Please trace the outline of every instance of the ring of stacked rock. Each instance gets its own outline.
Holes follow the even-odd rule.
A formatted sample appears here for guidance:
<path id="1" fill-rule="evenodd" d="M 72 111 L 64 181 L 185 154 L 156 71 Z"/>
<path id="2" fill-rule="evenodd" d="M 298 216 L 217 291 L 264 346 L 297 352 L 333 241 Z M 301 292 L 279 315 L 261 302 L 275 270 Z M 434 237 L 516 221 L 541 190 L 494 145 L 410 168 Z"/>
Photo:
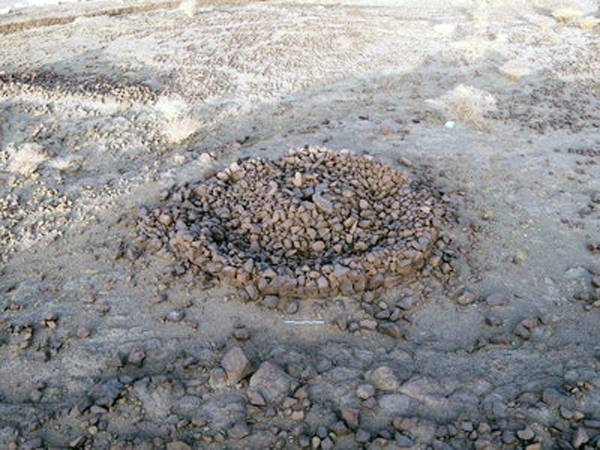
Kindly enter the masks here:
<path id="1" fill-rule="evenodd" d="M 137 227 L 143 239 L 170 252 L 187 267 L 196 266 L 227 284 L 240 288 L 244 296 L 253 300 L 272 293 L 281 296 L 318 296 L 349 295 L 396 284 L 422 267 L 434 248 L 444 210 L 431 190 L 410 181 L 407 176 L 369 156 L 358 156 L 346 151 L 336 152 L 320 148 L 307 148 L 293 151 L 277 160 L 254 158 L 236 162 L 204 181 L 175 188 L 168 194 L 165 205 L 151 211 L 143 210 Z"/>

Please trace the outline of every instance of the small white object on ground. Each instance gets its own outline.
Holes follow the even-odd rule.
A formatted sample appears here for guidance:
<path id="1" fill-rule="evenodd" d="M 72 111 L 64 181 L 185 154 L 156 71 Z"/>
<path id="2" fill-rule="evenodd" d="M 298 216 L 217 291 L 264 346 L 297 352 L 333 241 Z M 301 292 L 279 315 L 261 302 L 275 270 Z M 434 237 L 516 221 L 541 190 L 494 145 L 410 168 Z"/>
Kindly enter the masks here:
<path id="1" fill-rule="evenodd" d="M 444 126 L 447 128 L 452 129 L 456 127 L 456 122 L 454 121 L 447 121 Z"/>
<path id="2" fill-rule="evenodd" d="M 298 325 L 322 325 L 327 324 L 327 321 L 323 320 L 285 320 L 284 322 L 285 324 Z"/>

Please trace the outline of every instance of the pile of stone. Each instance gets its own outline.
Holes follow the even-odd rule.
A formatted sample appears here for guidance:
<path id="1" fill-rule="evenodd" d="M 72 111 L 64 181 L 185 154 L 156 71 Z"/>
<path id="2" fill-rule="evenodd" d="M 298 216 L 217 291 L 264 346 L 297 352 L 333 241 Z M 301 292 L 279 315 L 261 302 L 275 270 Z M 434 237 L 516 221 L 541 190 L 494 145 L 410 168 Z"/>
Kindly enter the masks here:
<path id="1" fill-rule="evenodd" d="M 14 96 L 15 91 L 32 95 L 43 95 L 48 93 L 52 96 L 77 95 L 82 95 L 100 99 L 109 96 L 121 101 L 136 102 L 149 102 L 157 100 L 157 94 L 147 85 L 132 81 L 114 80 L 104 76 L 97 76 L 86 79 L 78 79 L 66 76 L 56 72 L 43 70 L 35 72 L 0 72 L 0 95 L 8 97 Z"/>
<path id="2" fill-rule="evenodd" d="M 254 300 L 266 295 L 327 297 L 340 294 L 351 295 L 397 284 L 427 265 L 431 268 L 441 266 L 445 241 L 437 237 L 447 211 L 430 188 L 411 181 L 402 173 L 367 156 L 357 156 L 348 151 L 335 152 L 320 147 L 295 150 L 275 161 L 256 158 L 237 161 L 203 181 L 173 188 L 165 197 L 165 203 L 152 209 L 142 207 L 137 225 L 139 235 L 150 251 L 168 251 L 187 269 L 195 267 L 230 285 L 240 288 L 246 298 Z"/>

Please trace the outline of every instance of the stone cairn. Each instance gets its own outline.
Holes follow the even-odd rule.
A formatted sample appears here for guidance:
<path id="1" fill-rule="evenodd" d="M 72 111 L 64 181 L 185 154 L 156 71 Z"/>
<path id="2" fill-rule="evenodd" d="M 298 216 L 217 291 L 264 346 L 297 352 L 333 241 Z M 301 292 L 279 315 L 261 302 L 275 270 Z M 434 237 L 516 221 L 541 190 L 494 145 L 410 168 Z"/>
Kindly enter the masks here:
<path id="1" fill-rule="evenodd" d="M 321 148 L 302 148 L 275 160 L 256 158 L 239 160 L 202 181 L 172 188 L 166 195 L 164 203 L 153 209 L 141 208 L 137 226 L 139 236 L 149 251 L 167 251 L 186 269 L 200 270 L 228 285 L 236 287 L 247 300 L 257 300 L 267 295 L 286 297 L 315 297 L 348 296 L 395 285 L 426 267 L 430 270 L 444 265 L 444 249 L 448 240 L 439 238 L 439 230 L 447 211 L 432 189 L 410 181 L 406 175 L 368 156 L 359 156 L 345 150 L 337 152 Z"/>

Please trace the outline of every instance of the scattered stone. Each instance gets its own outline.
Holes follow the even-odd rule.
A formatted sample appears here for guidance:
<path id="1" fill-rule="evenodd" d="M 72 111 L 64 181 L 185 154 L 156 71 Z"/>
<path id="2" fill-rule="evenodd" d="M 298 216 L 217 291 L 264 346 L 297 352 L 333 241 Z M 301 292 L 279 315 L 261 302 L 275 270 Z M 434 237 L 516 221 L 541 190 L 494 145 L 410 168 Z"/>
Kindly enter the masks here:
<path id="1" fill-rule="evenodd" d="M 460 294 L 457 298 L 457 302 L 461 305 L 466 305 L 470 304 L 474 302 L 476 297 L 475 294 L 467 290 L 464 291 L 464 292 Z"/>
<path id="2" fill-rule="evenodd" d="M 394 436 L 394 438 L 396 442 L 401 449 L 409 449 L 413 447 L 414 443 L 412 439 L 411 439 L 407 436 L 398 432 L 396 432 Z"/>
<path id="3" fill-rule="evenodd" d="M 348 427 L 355 429 L 359 426 L 359 410 L 352 408 L 342 408 L 340 411 L 341 418 L 344 420 Z"/>
<path id="4" fill-rule="evenodd" d="M 173 322 L 178 322 L 182 321 L 185 317 L 185 312 L 181 310 L 177 309 L 173 309 L 175 310 L 171 310 L 167 315 L 165 320 Z"/>
<path id="5" fill-rule="evenodd" d="M 90 330 L 86 328 L 82 327 L 78 329 L 76 333 L 79 338 L 83 339 L 89 337 L 91 334 Z"/>
<path id="6" fill-rule="evenodd" d="M 291 315 L 296 313 L 299 309 L 299 302 L 296 300 L 291 300 L 286 303 L 285 311 L 286 313 Z"/>
<path id="7" fill-rule="evenodd" d="M 378 329 L 381 333 L 391 337 L 397 339 L 404 337 L 404 335 L 400 327 L 393 323 L 389 323 L 381 323 L 378 325 Z"/>
<path id="8" fill-rule="evenodd" d="M 529 339 L 530 335 L 531 335 L 530 331 L 523 323 L 519 323 L 515 328 L 512 333 L 526 340 Z"/>
<path id="9" fill-rule="evenodd" d="M 573 437 L 572 444 L 575 449 L 579 449 L 580 448 L 584 445 L 589 442 L 590 438 L 585 428 L 583 427 L 579 427 L 576 431 Z"/>
<path id="10" fill-rule="evenodd" d="M 519 439 L 524 440 L 526 441 L 531 440 L 535 437 L 535 433 L 528 427 L 524 427 L 526 428 L 517 431 L 517 435 Z"/>
<path id="11" fill-rule="evenodd" d="M 349 433 L 349 431 L 346 425 L 343 420 L 337 420 L 331 427 L 332 432 L 337 436 L 343 436 Z"/>
<path id="12" fill-rule="evenodd" d="M 298 411 L 293 411 L 291 415 L 291 419 L 295 421 L 300 421 L 304 420 L 305 416 L 304 411 L 300 410 Z"/>
<path id="13" fill-rule="evenodd" d="M 357 387 L 356 393 L 357 397 L 363 400 L 365 400 L 375 395 L 375 389 L 372 385 L 368 384 L 362 384 Z"/>
<path id="14" fill-rule="evenodd" d="M 39 449 L 44 447 L 44 443 L 42 439 L 43 438 L 37 437 L 24 442 L 20 449 L 26 450 L 30 450 Z"/>
<path id="15" fill-rule="evenodd" d="M 537 442 L 530 444 L 525 447 L 525 450 L 541 450 L 542 448 L 541 443 Z"/>
<path id="16" fill-rule="evenodd" d="M 53 330 L 57 328 L 58 320 L 58 315 L 55 313 L 49 313 L 44 317 L 43 322 L 44 326 L 48 328 Z"/>
<path id="17" fill-rule="evenodd" d="M 489 439 L 481 438 L 479 438 L 475 440 L 474 445 L 476 450 L 483 450 L 488 448 L 492 445 Z"/>
<path id="18" fill-rule="evenodd" d="M 292 389 L 296 384 L 295 380 L 291 377 L 277 365 L 268 361 L 262 363 L 258 369 L 250 379 L 250 387 L 255 390 L 259 391 L 264 398 L 269 402 L 277 402 L 282 400 Z"/>
<path id="19" fill-rule="evenodd" d="M 261 302 L 261 305 L 269 309 L 274 309 L 278 307 L 279 303 L 279 297 L 274 295 L 266 295 Z"/>
<path id="20" fill-rule="evenodd" d="M 180 441 L 174 441 L 166 444 L 166 450 L 191 450 L 193 449 L 189 445 L 184 442 Z"/>
<path id="21" fill-rule="evenodd" d="M 43 396 L 43 392 L 42 391 L 38 389 L 35 389 L 30 393 L 29 398 L 32 401 L 30 402 L 36 403 L 40 401 Z"/>
<path id="22" fill-rule="evenodd" d="M 146 357 L 146 354 L 139 347 L 135 346 L 134 346 L 127 357 L 127 363 L 137 367 L 142 367 L 144 361 Z"/>
<path id="23" fill-rule="evenodd" d="M 219 367 L 211 369 L 209 376 L 209 384 L 213 390 L 219 390 L 225 388 L 228 384 L 227 374 L 226 374 L 225 370 Z"/>
<path id="24" fill-rule="evenodd" d="M 250 434 L 250 430 L 248 426 L 245 422 L 236 422 L 228 431 L 228 436 L 233 439 L 238 440 L 242 439 Z"/>
<path id="25" fill-rule="evenodd" d="M 363 401 L 361 405 L 368 409 L 373 409 L 377 407 L 378 405 L 378 403 L 375 397 L 371 397 Z"/>
<path id="26" fill-rule="evenodd" d="M 334 444 L 330 437 L 325 437 L 321 442 L 321 449 L 324 450 L 331 450 L 334 446 Z"/>
<path id="27" fill-rule="evenodd" d="M 369 442 L 371 436 L 370 433 L 365 430 L 361 429 L 358 429 L 355 434 L 355 441 L 362 444 Z"/>
<path id="28" fill-rule="evenodd" d="M 123 385 L 118 379 L 114 378 L 93 387 L 89 393 L 91 397 L 96 405 L 106 407 L 108 408 L 112 406 L 122 393 Z"/>
<path id="29" fill-rule="evenodd" d="M 359 324 L 360 328 L 368 330 L 374 330 L 377 328 L 378 324 L 379 323 L 375 320 L 371 319 L 363 319 L 359 321 Z"/>
<path id="30" fill-rule="evenodd" d="M 461 425 L 462 430 L 468 433 L 472 432 L 474 430 L 474 426 L 472 422 L 470 421 L 463 421 Z"/>
<path id="31" fill-rule="evenodd" d="M 502 434 L 502 442 L 509 445 L 513 444 L 517 441 L 517 437 L 515 433 L 511 431 L 507 430 L 505 430 Z"/>
<path id="32" fill-rule="evenodd" d="M 487 296 L 485 300 L 488 305 L 494 307 L 503 306 L 507 305 L 510 301 L 510 299 L 504 294 L 499 292 L 495 292 Z"/>
<path id="33" fill-rule="evenodd" d="M 246 341 L 246 340 L 250 339 L 250 333 L 248 329 L 244 326 L 240 326 L 242 327 L 238 327 L 233 330 L 232 335 L 235 339 L 242 341 Z"/>
<path id="34" fill-rule="evenodd" d="M 248 399 L 251 404 L 257 406 L 265 406 L 266 402 L 264 398 L 260 393 L 255 390 L 249 389 L 247 392 Z"/>
<path id="35" fill-rule="evenodd" d="M 382 366 L 367 373 L 365 378 L 376 388 L 385 391 L 393 391 L 398 389 L 399 385 L 398 379 L 391 368 L 387 366 Z"/>
<path id="36" fill-rule="evenodd" d="M 527 259 L 527 255 L 525 251 L 521 249 L 519 249 L 513 257 L 512 262 L 517 265 L 523 264 Z"/>
<path id="37" fill-rule="evenodd" d="M 298 437 L 298 444 L 301 448 L 305 448 L 310 446 L 311 445 L 311 441 L 308 435 L 303 434 Z M 317 447 L 318 449 L 318 444 Z"/>
<path id="38" fill-rule="evenodd" d="M 316 450 L 317 449 L 321 446 L 321 438 L 317 436 L 313 436 L 313 437 L 311 440 L 311 447 Z"/>
<path id="39" fill-rule="evenodd" d="M 408 310 L 412 308 L 416 302 L 416 297 L 411 295 L 412 296 L 407 296 L 400 300 L 400 301 L 396 302 L 396 306 L 401 309 L 404 310 Z"/>
<path id="40" fill-rule="evenodd" d="M 252 367 L 243 350 L 239 346 L 234 346 L 226 352 L 221 361 L 221 365 L 225 370 L 229 384 L 235 384 L 251 373 Z"/>

